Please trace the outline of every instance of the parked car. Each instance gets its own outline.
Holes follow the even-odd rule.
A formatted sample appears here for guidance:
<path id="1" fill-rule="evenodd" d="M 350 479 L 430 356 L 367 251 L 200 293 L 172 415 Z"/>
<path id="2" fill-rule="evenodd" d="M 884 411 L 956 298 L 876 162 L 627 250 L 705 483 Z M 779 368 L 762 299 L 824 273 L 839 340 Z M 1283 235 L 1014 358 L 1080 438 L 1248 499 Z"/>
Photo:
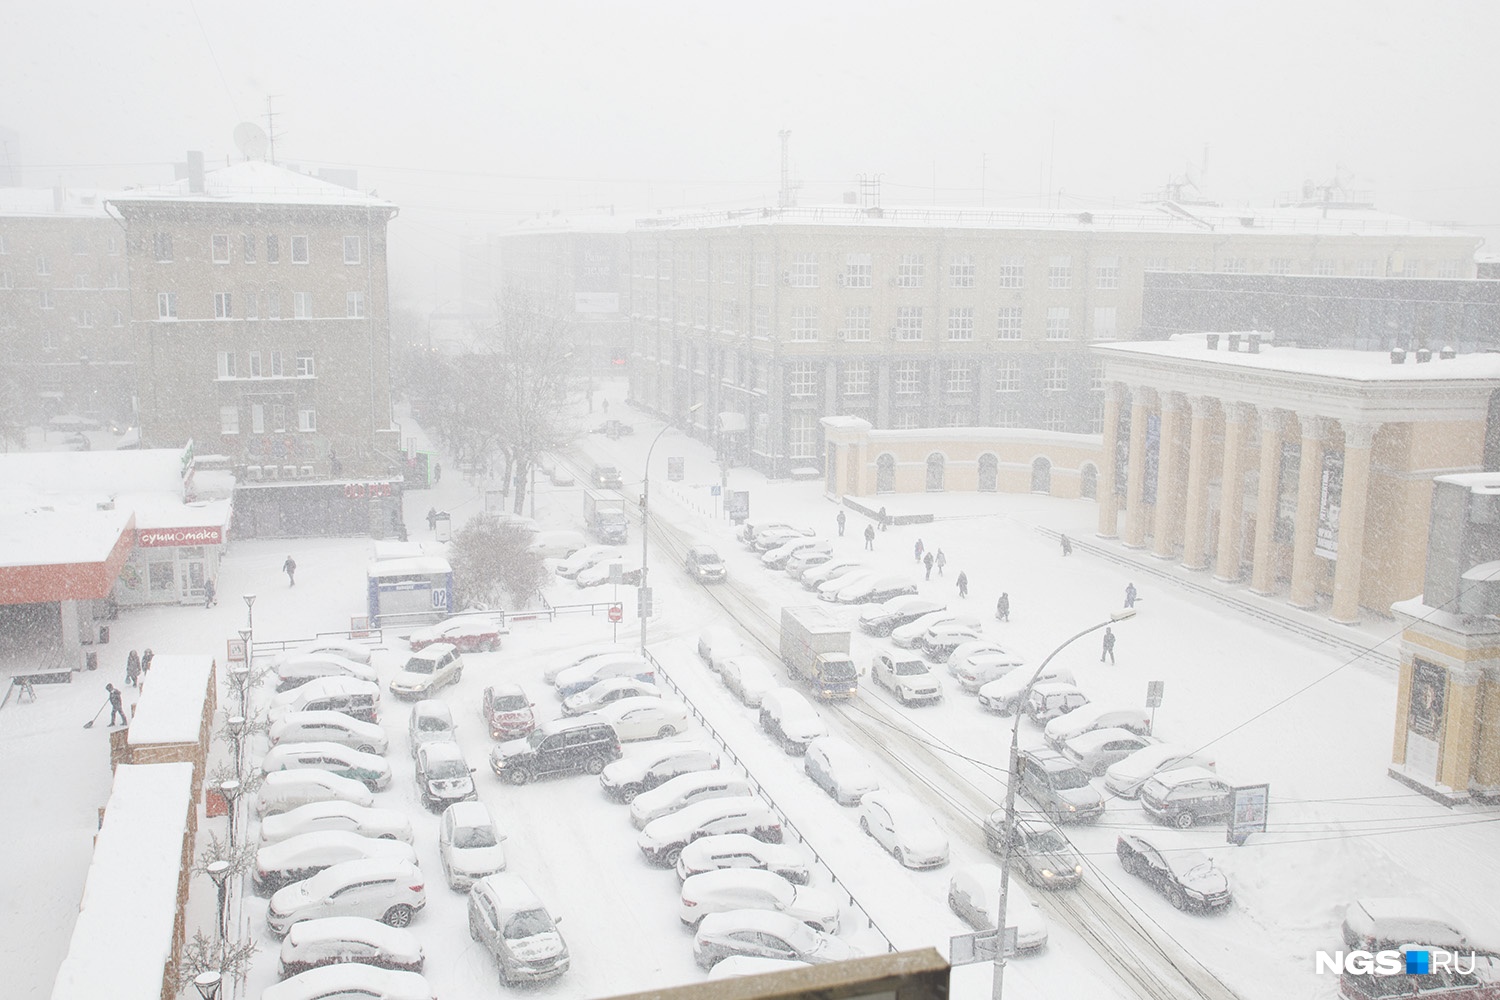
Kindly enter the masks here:
<path id="1" fill-rule="evenodd" d="M 860 560 L 849 558 L 836 558 L 804 571 L 800 579 L 805 590 L 816 591 L 824 584 L 832 580 L 858 573 L 870 572 L 871 568 Z"/>
<path id="2" fill-rule="evenodd" d="M 800 580 L 807 571 L 830 562 L 835 558 L 829 542 L 829 548 L 825 549 L 819 546 L 814 546 L 800 550 L 787 559 L 784 568 L 787 575 L 794 580 Z"/>
<path id="3" fill-rule="evenodd" d="M 1150 737 L 1142 736 L 1120 727 L 1108 727 L 1082 733 L 1063 742 L 1060 752 L 1092 776 L 1102 776 L 1112 764 L 1116 763 L 1133 753 L 1156 742 Z"/>
<path id="4" fill-rule="evenodd" d="M 965 866 L 955 871 L 950 880 L 948 894 L 948 905 L 953 912 L 976 930 L 994 930 L 998 924 L 999 910 L 999 891 L 1001 872 L 999 866 L 985 863 Z M 1046 946 L 1048 939 L 1048 924 L 1045 916 L 1021 884 L 1012 879 L 1008 885 L 1006 925 L 1017 927 L 1016 952 L 1036 951 Z"/>
<path id="5" fill-rule="evenodd" d="M 412 654 L 401 671 L 397 672 L 388 683 L 388 688 L 395 697 L 406 699 L 424 698 L 445 685 L 456 683 L 461 679 L 464 663 L 461 655 L 453 645 L 446 643 L 436 643 Z"/>
<path id="6" fill-rule="evenodd" d="M 806 884 L 810 879 L 814 859 L 807 849 L 799 845 L 765 842 L 748 834 L 730 833 L 706 836 L 692 842 L 683 849 L 676 866 L 679 878 L 684 880 L 694 874 L 728 868 L 769 870 L 796 884 Z"/>
<path id="7" fill-rule="evenodd" d="M 419 748 L 427 743 L 452 741 L 456 739 L 456 725 L 446 701 L 438 699 L 423 699 L 414 705 L 409 717 L 408 726 L 409 748 L 414 758 Z"/>
<path id="8" fill-rule="evenodd" d="M 746 522 L 738 534 L 739 539 L 752 547 L 760 535 L 774 531 L 790 531 L 794 533 L 809 536 L 815 533 L 810 529 L 803 529 L 784 522 Z"/>
<path id="9" fill-rule="evenodd" d="M 258 848 L 252 878 L 254 890 L 261 895 L 272 893 L 285 886 L 308 878 L 337 863 L 363 859 L 376 859 L 417 863 L 416 855 L 411 843 L 367 837 L 347 831 L 330 830 L 304 833 Z"/>
<path id="10" fill-rule="evenodd" d="M 576 530 L 554 529 L 536 532 L 528 546 L 528 551 L 539 558 L 565 559 L 584 547 L 587 543 L 583 535 Z"/>
<path id="11" fill-rule="evenodd" d="M 690 805 L 648 823 L 638 837 L 638 845 L 648 862 L 663 867 L 674 867 L 683 848 L 694 840 L 707 836 L 726 833 L 744 833 L 772 843 L 781 843 L 783 834 L 779 815 L 758 796 L 738 796 L 710 799 Z"/>
<path id="12" fill-rule="evenodd" d="M 710 745 L 693 742 L 673 742 L 655 746 L 644 754 L 621 759 L 607 765 L 600 775 L 600 785 L 610 798 L 630 804 L 639 794 L 654 788 L 679 775 L 719 768 L 718 751 Z"/>
<path id="13" fill-rule="evenodd" d="M 596 465 L 593 470 L 591 478 L 594 486 L 601 489 L 623 489 L 623 480 L 618 468 L 612 465 Z"/>
<path id="14" fill-rule="evenodd" d="M 1089 698 L 1075 684 L 1056 681 L 1034 684 L 1025 707 L 1027 714 L 1034 723 L 1043 726 L 1060 717 L 1089 704 Z"/>
<path id="15" fill-rule="evenodd" d="M 1215 761 L 1208 755 L 1194 752 L 1186 746 L 1166 742 L 1149 744 L 1107 768 L 1104 784 L 1111 793 L 1124 798 L 1136 798 L 1145 782 L 1154 775 L 1184 767 L 1202 767 L 1210 771 L 1215 770 Z"/>
<path id="16" fill-rule="evenodd" d="M 618 677 L 601 680 L 579 692 L 563 700 L 563 713 L 569 717 L 586 714 L 618 700 L 636 697 L 661 697 L 661 691 L 655 684 L 641 681 L 633 677 Z"/>
<path id="17" fill-rule="evenodd" d="M 500 832 L 488 807 L 479 801 L 459 801 L 451 804 L 444 810 L 439 826 L 439 857 L 446 881 L 451 889 L 468 890 L 476 880 L 505 869 L 504 834 Z"/>
<path id="18" fill-rule="evenodd" d="M 922 659 L 880 652 L 873 658 L 871 669 L 871 676 L 875 683 L 891 691 L 902 704 L 925 701 L 938 701 L 943 699 L 943 689 L 939 679 Z"/>
<path id="19" fill-rule="evenodd" d="M 1196 767 L 1184 767 L 1156 774 L 1141 786 L 1140 800 L 1145 812 L 1160 822 L 1186 829 L 1200 822 L 1226 820 L 1231 810 L 1232 787 L 1210 770 Z"/>
<path id="20" fill-rule="evenodd" d="M 726 567 L 718 552 L 712 547 L 705 545 L 697 545 L 690 548 L 685 558 L 685 571 L 700 583 L 709 582 L 722 582 L 726 577 Z"/>
<path id="21" fill-rule="evenodd" d="M 859 620 L 859 628 L 868 634 L 879 637 L 891 635 L 894 629 L 911 623 L 926 615 L 944 611 L 944 603 L 924 597 L 907 595 L 892 598 L 878 606 L 862 613 Z"/>
<path id="22" fill-rule="evenodd" d="M 614 730 L 609 724 L 588 718 L 556 720 L 541 725 L 526 738 L 504 742 L 495 747 L 491 755 L 491 765 L 496 774 L 511 784 L 524 784 L 539 777 L 583 771 L 592 774 L 600 774 L 607 764 L 621 756 L 620 742 Z"/>
<path id="23" fill-rule="evenodd" d="M 262 845 L 276 843 L 305 833 L 334 831 L 354 833 L 364 837 L 395 840 L 410 843 L 412 839 L 411 824 L 405 813 L 397 809 L 375 808 L 334 800 L 305 804 L 276 815 L 267 816 L 261 821 L 259 840 Z"/>
<path id="24" fill-rule="evenodd" d="M 779 682 L 769 663 L 763 658 L 752 654 L 746 654 L 727 657 L 718 671 L 726 687 L 747 707 L 758 708 L 767 692 L 779 686 Z"/>
<path id="25" fill-rule="evenodd" d="M 570 962 L 569 950 L 550 913 L 520 876 L 506 873 L 488 875 L 475 883 L 469 893 L 468 920 L 470 936 L 484 946 L 498 962 L 501 981 L 507 985 L 552 979 L 567 972 Z"/>
<path id="26" fill-rule="evenodd" d="M 743 909 L 708 915 L 699 925 L 694 937 L 694 955 L 699 966 L 705 970 L 732 956 L 747 956 L 799 961 L 814 964 L 844 961 L 858 956 L 859 952 L 838 937 L 815 930 L 795 917 L 767 910 Z"/>
<path id="27" fill-rule="evenodd" d="M 1029 674 L 1021 657 L 1009 651 L 997 648 L 992 650 L 978 651 L 967 654 L 953 672 L 961 688 L 966 692 L 976 694 L 985 685 L 1014 672 L 1025 676 Z"/>
<path id="28" fill-rule="evenodd" d="M 1017 816 L 1012 828 L 1011 842 L 1013 866 L 1031 885 L 1046 889 L 1059 889 L 1077 885 L 1081 880 L 1083 869 L 1082 857 L 1057 826 L 1039 816 L 1022 814 Z M 1001 808 L 994 811 L 985 819 L 984 832 L 987 847 L 995 854 L 1003 853 L 1003 827 L 1005 810 Z"/>
<path id="29" fill-rule="evenodd" d="M 755 909 L 785 913 L 820 931 L 838 933 L 840 899 L 829 889 L 796 885 L 769 871 L 750 868 L 726 868 L 693 875 L 683 881 L 680 892 L 680 917 L 684 925 L 695 929 L 708 914 L 741 909 Z"/>
<path id="30" fill-rule="evenodd" d="M 1347 905 L 1341 927 L 1342 938 L 1349 948 L 1371 951 L 1395 948 L 1414 942 L 1452 950 L 1471 949 L 1473 945 L 1466 930 L 1458 921 L 1439 907 L 1423 899 L 1412 897 L 1370 897 L 1356 900 Z"/>
<path id="31" fill-rule="evenodd" d="M 1036 805 L 1053 823 L 1072 822 L 1095 822 L 1104 814 L 1105 804 L 1103 797 L 1090 783 L 1088 775 L 1055 750 L 1021 751 L 1018 761 L 1020 769 L 1018 791 Z"/>
<path id="32" fill-rule="evenodd" d="M 575 486 L 575 478 L 569 470 L 560 464 L 556 464 L 547 474 L 552 485 L 559 487 Z"/>
<path id="33" fill-rule="evenodd" d="M 338 675 L 314 679 L 272 697 L 268 710 L 268 717 L 274 722 L 293 712 L 306 711 L 336 711 L 361 721 L 374 723 L 379 721 L 380 690 L 377 684 L 349 676 Z"/>
<path id="34" fill-rule="evenodd" d="M 281 945 L 278 966 L 279 977 L 283 979 L 328 965 L 354 963 L 400 971 L 421 972 L 426 957 L 419 940 L 410 930 L 395 928 L 367 917 L 349 916 L 319 918 L 302 921 L 291 928 Z"/>
<path id="35" fill-rule="evenodd" d="M 608 657 L 595 657 L 557 675 L 556 686 L 558 697 L 564 700 L 574 694 L 580 693 L 602 680 L 621 677 L 630 677 L 645 682 L 654 682 L 654 671 L 650 664 L 638 654 L 633 653 Z"/>
<path id="36" fill-rule="evenodd" d="M 699 633 L 697 644 L 698 655 L 704 662 L 712 667 L 716 659 L 720 662 L 729 655 L 735 655 L 743 651 L 743 642 L 734 631 L 724 626 L 710 626 Z"/>
<path id="37" fill-rule="evenodd" d="M 832 543 L 826 539 L 808 538 L 799 536 L 763 553 L 761 557 L 762 567 L 774 570 L 784 570 L 791 558 L 802 552 L 817 552 L 832 555 Z"/>
<path id="38" fill-rule="evenodd" d="M 981 624 L 977 616 L 942 608 L 938 608 L 892 628 L 889 634 L 893 644 L 900 648 L 905 649 L 916 647 L 923 634 L 932 626 L 946 622 L 958 621 L 978 629 Z"/>
<path id="39" fill-rule="evenodd" d="M 802 694 L 790 688 L 779 687 L 763 694 L 759 717 L 761 728 L 778 742 L 788 754 L 799 755 L 806 752 L 808 745 L 816 738 L 828 735 L 826 723 Z"/>
<path id="40" fill-rule="evenodd" d="M 805 968 L 809 963 L 799 961 L 778 959 L 747 955 L 732 955 L 714 964 L 708 973 L 708 980 L 719 980 L 786 971 L 790 969 Z"/>
<path id="41" fill-rule="evenodd" d="M 890 853 L 905 867 L 916 869 L 936 867 L 946 864 L 949 859 L 949 841 L 928 810 L 909 794 L 888 790 L 877 790 L 866 794 L 860 801 L 860 829 Z"/>
<path id="42" fill-rule="evenodd" d="M 337 743 L 369 754 L 384 755 L 389 747 L 384 729 L 377 724 L 362 722 L 337 711 L 301 711 L 289 713 L 269 726 L 268 739 L 272 746 L 284 743 L 326 742 Z"/>
<path id="43" fill-rule="evenodd" d="M 638 655 L 638 650 L 619 644 L 601 644 L 574 650 L 564 658 L 552 664 L 545 669 L 543 677 L 547 684 L 555 685 L 558 677 L 565 671 L 605 657 L 614 658 L 625 656 Z"/>
<path id="44" fill-rule="evenodd" d="M 629 697 L 602 705 L 589 716 L 612 726 L 621 741 L 629 741 L 671 738 L 687 730 L 693 722 L 686 705 L 675 699 L 662 697 L 659 693 L 654 695 Z"/>
<path id="45" fill-rule="evenodd" d="M 374 800 L 370 790 L 364 783 L 327 770 L 315 769 L 296 769 L 265 773 L 257 793 L 257 814 L 262 817 L 274 816 L 310 803 L 332 801 L 344 802 L 363 807 L 372 806 Z"/>
<path id="46" fill-rule="evenodd" d="M 478 796 L 473 779 L 473 769 L 468 764 L 457 742 L 445 741 L 425 743 L 418 749 L 415 760 L 415 778 L 423 804 L 430 809 L 440 809 L 454 802 L 474 799 Z"/>
<path id="47" fill-rule="evenodd" d="M 873 580 L 879 575 L 877 570 L 866 567 L 851 572 L 838 574 L 825 580 L 816 587 L 817 596 L 820 601 L 837 602 L 839 592 L 847 587 Z"/>
<path id="48" fill-rule="evenodd" d="M 946 662 L 953 651 L 963 643 L 979 640 L 983 632 L 980 626 L 956 618 L 948 621 L 931 624 L 918 638 L 916 644 L 927 658 L 935 662 Z"/>
<path id="49" fill-rule="evenodd" d="M 1125 833 L 1117 839 L 1117 854 L 1125 871 L 1142 879 L 1167 898 L 1176 910 L 1191 908 L 1209 910 L 1225 907 L 1233 900 L 1226 876 L 1208 856 L 1196 851 L 1161 851 L 1143 838 Z"/>
<path id="50" fill-rule="evenodd" d="M 612 582 L 615 564 L 620 566 L 620 583 L 629 586 L 639 586 L 642 574 L 641 562 L 638 555 L 622 555 L 603 560 L 579 572 L 574 579 L 577 587 L 583 589 L 601 586 Z"/>
<path id="51" fill-rule="evenodd" d="M 311 877 L 278 890 L 271 898 L 267 913 L 268 929 L 280 938 L 296 923 L 309 919 L 332 916 L 366 916 L 396 927 L 407 927 L 414 914 L 425 906 L 425 881 L 419 869 L 409 862 L 378 859 L 365 859 L 335 864 Z"/>
<path id="52" fill-rule="evenodd" d="M 499 682 L 485 689 L 482 702 L 482 711 L 492 739 L 499 740 L 523 738 L 534 730 L 536 723 L 534 706 L 518 683 L 510 682 Z"/>
<path id="53" fill-rule="evenodd" d="M 284 659 L 277 662 L 273 669 L 277 677 L 276 692 L 285 692 L 318 678 L 340 676 L 374 683 L 377 679 L 376 670 L 367 664 L 354 661 L 332 653 L 307 653 Z"/>
<path id="54" fill-rule="evenodd" d="M 881 603 L 893 597 L 917 593 L 917 587 L 909 578 L 902 574 L 884 574 L 853 582 L 838 591 L 836 598 L 837 602 L 846 604 Z"/>
<path id="55" fill-rule="evenodd" d="M 330 654 L 358 663 L 369 664 L 372 657 L 373 648 L 369 643 L 329 637 L 312 640 L 288 649 L 277 659 L 277 663 L 315 655 Z"/>
<path id="56" fill-rule="evenodd" d="M 554 570 L 556 574 L 566 579 L 575 579 L 579 573 L 591 567 L 623 556 L 624 550 L 616 546 L 590 545 L 580 549 L 558 563 Z"/>
<path id="57" fill-rule="evenodd" d="M 270 748 L 262 759 L 262 770 L 267 775 L 277 771 L 317 769 L 362 782 L 371 791 L 377 791 L 389 786 L 392 772 L 384 758 L 332 743 L 315 742 L 310 743 L 285 743 Z"/>
<path id="58" fill-rule="evenodd" d="M 1021 703 L 1021 698 L 1035 671 L 1012 670 L 984 684 L 977 691 L 979 704 L 984 708 L 1004 716 L 1012 715 Z M 1058 683 L 1074 684 L 1073 675 L 1068 667 L 1050 664 L 1042 668 L 1035 684 Z"/>
<path id="59" fill-rule="evenodd" d="M 755 795 L 755 789 L 743 773 L 731 768 L 685 773 L 669 779 L 656 787 L 639 795 L 630 803 L 631 819 L 636 829 L 642 829 L 652 821 L 698 802 L 714 798 Z"/>
<path id="60" fill-rule="evenodd" d="M 825 736 L 814 740 L 809 744 L 804 760 L 804 771 L 810 779 L 843 806 L 857 806 L 864 794 L 880 788 L 879 777 L 865 754 L 841 737 Z"/>
<path id="61" fill-rule="evenodd" d="M 436 995 L 423 976 L 415 972 L 385 969 L 359 961 L 321 966 L 299 974 L 267 987 L 260 994 L 261 1000 L 325 1000 L 337 997 L 357 997 L 363 1000 L 435 1000 Z"/>
<path id="62" fill-rule="evenodd" d="M 448 619 L 431 626 L 413 631 L 406 638 L 412 651 L 417 651 L 437 643 L 446 643 L 453 646 L 461 652 L 471 653 L 501 649 L 502 637 L 509 633 L 509 629 L 493 618 L 474 615 L 465 615 Z"/>
<path id="63" fill-rule="evenodd" d="M 767 528 L 756 536 L 751 546 L 757 551 L 763 553 L 779 547 L 789 542 L 804 538 L 810 538 L 814 533 L 811 529 L 802 529 L 793 527 Z"/>

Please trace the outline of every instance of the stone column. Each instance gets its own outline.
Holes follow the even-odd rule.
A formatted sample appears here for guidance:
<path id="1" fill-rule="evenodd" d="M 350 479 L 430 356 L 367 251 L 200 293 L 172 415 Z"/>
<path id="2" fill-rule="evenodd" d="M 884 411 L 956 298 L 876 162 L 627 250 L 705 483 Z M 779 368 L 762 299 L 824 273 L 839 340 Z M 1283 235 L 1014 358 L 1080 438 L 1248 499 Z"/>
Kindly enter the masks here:
<path id="1" fill-rule="evenodd" d="M 1447 673 L 1443 726 L 1440 736 L 1437 782 L 1456 791 L 1467 791 L 1473 776 L 1472 770 L 1475 754 L 1475 737 L 1479 712 L 1479 670 L 1449 669 Z M 1343 551 L 1342 525 L 1341 521 L 1339 548 Z"/>
<path id="2" fill-rule="evenodd" d="M 1206 569 L 1206 553 L 1203 535 L 1206 516 L 1208 473 L 1208 424 L 1214 403 L 1213 398 L 1202 396 L 1188 397 L 1191 410 L 1188 474 L 1184 514 L 1184 567 L 1193 570 Z"/>
<path id="3" fill-rule="evenodd" d="M 1133 548 L 1144 548 L 1146 525 L 1144 495 L 1146 436 L 1146 424 L 1154 395 L 1153 391 L 1144 387 L 1136 387 L 1132 393 L 1131 422 L 1128 469 L 1126 525 L 1124 541 L 1127 546 Z"/>
<path id="4" fill-rule="evenodd" d="M 1178 439 L 1181 412 L 1185 407 L 1185 400 L 1181 393 L 1163 391 L 1160 395 L 1160 430 L 1158 455 L 1157 494 L 1153 531 L 1153 555 L 1167 560 L 1175 555 L 1176 528 L 1180 520 L 1181 499 L 1177 483 Z"/>
<path id="5" fill-rule="evenodd" d="M 1373 440 L 1381 424 L 1344 422 L 1344 457 L 1338 529 L 1338 554 L 1335 569 L 1332 621 L 1343 624 L 1354 624 L 1358 622 L 1364 540 Z"/>
<path id="6" fill-rule="evenodd" d="M 1301 442 L 1291 584 L 1289 601 L 1294 607 L 1311 608 L 1316 604 L 1315 575 L 1317 557 L 1314 552 L 1323 466 L 1323 445 L 1329 422 L 1328 418 L 1299 412 L 1298 417 L 1301 427 Z"/>
<path id="7" fill-rule="evenodd" d="M 1098 536 L 1105 538 L 1116 538 L 1118 530 L 1118 502 L 1116 494 L 1116 456 L 1120 408 L 1124 394 L 1124 387 L 1121 383 L 1113 382 L 1106 385 L 1104 394 L 1103 439 L 1100 467 L 1097 486 L 1098 520 Z"/>
<path id="8" fill-rule="evenodd" d="M 1273 562 L 1274 535 L 1280 491 L 1281 438 L 1284 426 L 1284 413 L 1274 407 L 1258 407 L 1260 427 L 1260 455 L 1255 534 L 1252 567 L 1251 591 L 1260 594 L 1271 594 L 1275 586 L 1275 568 Z"/>
<path id="9" fill-rule="evenodd" d="M 1237 582 L 1241 576 L 1241 525 L 1243 490 L 1242 445 L 1250 407 L 1243 403 L 1228 403 L 1224 405 L 1225 418 L 1224 441 L 1215 578 L 1222 582 Z"/>

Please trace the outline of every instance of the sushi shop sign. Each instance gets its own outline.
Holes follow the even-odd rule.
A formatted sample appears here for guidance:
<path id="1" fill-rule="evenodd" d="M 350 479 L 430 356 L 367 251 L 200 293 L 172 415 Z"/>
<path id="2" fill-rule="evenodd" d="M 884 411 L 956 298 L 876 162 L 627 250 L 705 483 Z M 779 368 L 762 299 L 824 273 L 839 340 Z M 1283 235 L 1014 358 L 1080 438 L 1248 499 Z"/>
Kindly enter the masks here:
<path id="1" fill-rule="evenodd" d="M 220 545 L 223 541 L 223 530 L 221 526 L 202 526 L 198 527 L 138 529 L 136 533 L 136 547 L 147 548 Z"/>

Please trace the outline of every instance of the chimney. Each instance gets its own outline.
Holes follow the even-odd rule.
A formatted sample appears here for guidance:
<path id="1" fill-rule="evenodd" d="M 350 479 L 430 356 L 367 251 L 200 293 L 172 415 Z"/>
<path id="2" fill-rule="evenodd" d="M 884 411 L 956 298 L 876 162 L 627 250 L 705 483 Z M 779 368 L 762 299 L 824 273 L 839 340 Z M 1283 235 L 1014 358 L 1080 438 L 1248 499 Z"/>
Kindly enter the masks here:
<path id="1" fill-rule="evenodd" d="M 1250 332 L 1247 336 L 1247 349 L 1249 354 L 1256 354 L 1260 353 L 1261 335 L 1259 332 Z"/>
<path id="2" fill-rule="evenodd" d="M 1217 351 L 1218 347 L 1219 337 L 1219 333 L 1208 333 L 1206 337 L 1207 349 L 1211 351 Z"/>
<path id="3" fill-rule="evenodd" d="M 188 150 L 187 155 L 189 193 L 203 193 L 205 189 L 204 180 L 204 154 L 200 151 L 194 151 Z"/>
<path id="4" fill-rule="evenodd" d="M 1237 333 L 1229 333 L 1227 336 L 1227 349 L 1231 352 L 1239 352 L 1240 335 Z"/>
<path id="5" fill-rule="evenodd" d="M 1430 362 L 1432 355 L 1431 350 L 1424 346 L 1418 348 L 1416 352 L 1416 364 L 1422 364 Z"/>
<path id="6" fill-rule="evenodd" d="M 1393 365 L 1401 365 L 1405 363 L 1406 357 L 1406 351 L 1402 348 L 1398 346 L 1391 349 L 1390 354 L 1390 360 Z"/>
<path id="7" fill-rule="evenodd" d="M 1444 360 L 1451 360 L 1456 358 L 1456 350 L 1450 345 L 1446 345 L 1440 350 L 1439 357 Z"/>

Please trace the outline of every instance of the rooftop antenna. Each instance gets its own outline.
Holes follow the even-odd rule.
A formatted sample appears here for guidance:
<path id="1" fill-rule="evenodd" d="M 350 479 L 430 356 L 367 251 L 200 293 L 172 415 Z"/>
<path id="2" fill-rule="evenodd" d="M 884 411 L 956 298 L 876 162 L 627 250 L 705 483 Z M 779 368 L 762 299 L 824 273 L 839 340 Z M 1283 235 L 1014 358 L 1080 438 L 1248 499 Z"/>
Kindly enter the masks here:
<path id="1" fill-rule="evenodd" d="M 233 134 L 234 140 L 242 155 L 248 160 L 265 160 L 268 148 L 268 137 L 265 131 L 258 125 L 252 122 L 242 122 L 235 127 Z"/>
<path id="2" fill-rule="evenodd" d="M 275 127 L 275 119 L 279 113 L 275 112 L 273 108 L 273 102 L 275 95 L 268 95 L 266 100 L 267 110 L 264 116 L 267 123 L 266 131 L 268 138 L 269 160 L 272 164 L 276 163 L 275 145 L 277 135 Z"/>
<path id="3" fill-rule="evenodd" d="M 785 208 L 793 204 L 793 198 L 789 172 L 789 148 L 790 130 L 783 129 L 778 132 L 781 146 L 780 190 L 778 200 L 778 207 Z"/>

